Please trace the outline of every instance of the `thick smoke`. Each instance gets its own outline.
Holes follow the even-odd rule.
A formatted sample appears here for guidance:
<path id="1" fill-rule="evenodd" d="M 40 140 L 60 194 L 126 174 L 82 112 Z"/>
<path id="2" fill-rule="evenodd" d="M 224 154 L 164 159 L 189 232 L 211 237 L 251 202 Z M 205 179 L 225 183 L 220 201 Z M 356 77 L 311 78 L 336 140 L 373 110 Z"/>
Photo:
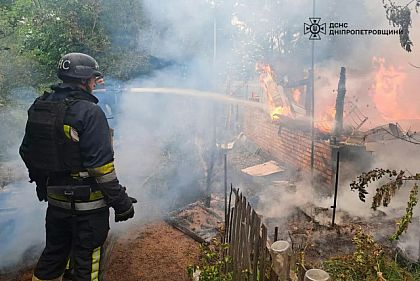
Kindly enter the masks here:
<path id="1" fill-rule="evenodd" d="M 144 0 L 145 15 L 151 27 L 139 34 L 139 48 L 164 61 L 171 66 L 154 73 L 151 77 L 140 77 L 128 83 L 120 83 L 120 88 L 139 87 L 162 87 L 193 88 L 225 94 L 228 79 L 256 81 L 255 62 L 273 63 L 279 77 L 290 72 L 301 78 L 296 66 L 310 68 L 310 41 L 303 37 L 303 25 L 312 15 L 311 1 L 250 1 L 215 1 L 193 0 L 163 1 Z M 201 194 L 206 186 L 206 173 L 215 156 L 214 129 L 223 119 L 225 111 L 223 106 L 198 97 L 183 97 L 160 94 L 136 94 L 123 89 L 118 95 L 118 105 L 114 108 L 111 122 L 115 127 L 115 147 L 117 174 L 130 195 L 137 197 L 140 201 L 136 207 L 136 220 L 118 224 L 118 228 L 132 226 L 141 221 L 162 215 L 168 210 Z M 397 36 L 347 36 L 330 38 L 327 34 L 315 45 L 316 81 L 316 111 L 321 112 L 334 104 L 340 66 L 346 66 L 348 70 L 348 97 L 357 99 L 360 107 L 372 116 L 369 120 L 371 127 L 384 119 L 376 121 L 370 98 L 374 68 L 372 64 L 372 56 L 384 57 L 389 63 L 400 65 L 409 73 L 405 95 L 415 94 L 416 70 L 407 66 L 408 62 L 420 64 L 419 53 L 420 34 L 416 28 L 419 15 L 413 14 L 414 21 L 411 35 L 414 42 L 414 52 L 408 54 L 400 48 Z M 0 231 L 0 267 L 16 264 L 31 246 L 43 240 L 43 204 L 37 202 L 33 187 L 23 182 L 14 182 L 4 189 L 12 196 L 2 192 L 0 198 L 8 198 L 0 203 L 1 208 L 17 208 L 13 222 Z M 372 29 L 389 28 L 381 1 L 318 1 L 315 14 L 327 22 L 348 22 L 352 28 Z M 369 210 L 368 204 L 360 204 L 355 193 L 348 196 L 348 182 L 340 185 L 339 208 L 350 211 Z M 284 197 L 281 207 L 286 209 L 311 201 L 316 195 L 304 188 L 294 197 Z M 273 61 L 264 52 L 269 46 L 274 52 L 294 54 L 283 61 Z M 378 164 L 404 162 L 405 158 L 397 154 L 393 159 L 379 160 Z M 0 122 L 2 139 L 11 128 Z M 225 141 L 220 133 L 220 128 L 216 128 L 216 138 L 219 143 Z M 21 138 L 9 135 L 13 143 L 19 143 Z M 278 212 L 270 209 L 266 212 L 284 213 L 283 209 Z M 113 89 L 108 89 L 107 95 L 111 95 Z M 17 158 L 15 146 L 12 154 Z M 23 134 L 23 125 L 18 127 Z M 267 194 L 266 198 L 272 198 L 272 194 Z M 406 106 L 410 100 L 404 99 Z"/>
<path id="2" fill-rule="evenodd" d="M 25 166 L 18 156 L 18 148 L 24 132 L 24 127 L 26 119 L 26 109 L 36 95 L 33 89 L 23 89 L 16 89 L 13 93 L 14 101 L 12 106 L 8 106 L 0 107 L 0 133 L 0 209 L 0 274 L 4 271 L 9 271 L 15 264 L 20 262 L 22 266 L 26 266 L 32 263 L 34 258 L 39 254 L 44 238 L 44 211 L 47 204 L 38 202 L 35 192 L 35 187 L 27 182 L 27 175 Z"/>

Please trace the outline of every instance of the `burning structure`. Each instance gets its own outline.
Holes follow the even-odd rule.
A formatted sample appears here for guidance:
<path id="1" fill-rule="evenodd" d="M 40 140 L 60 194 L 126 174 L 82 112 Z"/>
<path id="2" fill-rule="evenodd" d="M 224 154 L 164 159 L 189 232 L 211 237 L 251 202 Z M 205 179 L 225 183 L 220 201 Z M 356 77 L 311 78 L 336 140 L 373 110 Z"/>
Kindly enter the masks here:
<path id="1" fill-rule="evenodd" d="M 346 78 L 345 67 L 341 68 L 340 77 L 338 85 L 335 107 L 322 112 L 317 120 L 314 120 L 314 128 L 311 127 L 311 80 L 307 77 L 297 81 L 288 81 L 282 78 L 281 83 L 277 83 L 274 72 L 270 66 L 260 64 L 256 66 L 260 73 L 261 97 L 262 102 L 266 102 L 270 115 L 263 111 L 252 110 L 244 112 L 244 133 L 252 140 L 275 158 L 300 171 L 307 174 L 313 172 L 316 178 L 315 182 L 326 190 L 333 185 L 336 163 L 336 156 L 338 149 L 342 154 L 342 162 L 353 162 L 355 168 L 355 173 L 359 173 L 370 167 L 371 159 L 371 153 L 367 151 L 363 141 L 356 138 L 362 132 L 358 131 L 367 119 L 355 105 L 345 102 L 346 86 Z"/>
<path id="2" fill-rule="evenodd" d="M 337 36 L 317 43 L 319 56 L 315 73 L 308 70 L 308 40 L 302 33 L 303 23 L 311 13 L 306 1 L 228 1 L 192 1 L 160 2 L 145 0 L 145 9 L 154 30 L 148 30 L 147 40 L 140 40 L 153 55 L 185 64 L 189 69 L 181 74 L 171 66 L 161 69 L 151 77 L 138 77 L 126 84 L 118 83 L 120 94 L 117 99 L 101 100 L 113 110 L 108 115 L 116 125 L 116 141 L 117 161 L 125 183 L 140 199 L 166 211 L 178 199 L 188 200 L 207 188 L 220 191 L 221 184 L 220 151 L 228 146 L 218 145 L 234 138 L 228 131 L 237 127 L 256 147 L 246 144 L 254 156 L 263 151 L 269 158 L 247 159 L 248 166 L 277 160 L 285 174 L 295 169 L 297 177 L 304 178 L 312 174 L 315 193 L 332 195 L 337 163 L 336 152 L 340 151 L 340 192 L 347 188 L 347 180 L 370 168 L 372 163 L 388 165 L 391 161 L 382 159 L 394 152 L 383 145 L 385 141 L 412 140 L 413 133 L 405 131 L 394 121 L 419 118 L 419 111 L 410 94 L 415 92 L 410 74 L 397 62 L 402 57 L 386 46 L 389 42 L 370 37 L 361 45 L 359 41 Z M 353 2 L 333 1 L 327 4 L 318 2 L 317 11 L 324 21 L 352 20 L 370 25 L 385 22 L 382 7 L 373 1 L 359 0 Z M 305 209 L 305 203 L 313 203 L 312 185 L 305 181 L 299 186 L 278 181 L 274 187 L 266 187 L 269 196 Z M 362 223 L 364 217 L 353 214 L 360 209 L 349 197 L 349 204 L 340 207 L 352 212 L 353 222 Z M 416 149 L 404 147 L 404 155 L 392 158 L 392 164 L 399 165 L 414 154 Z M 13 201 L 7 199 L 11 205 L 1 205 L 0 217 L 9 218 L 9 212 L 16 212 Z M 287 218 L 283 208 L 278 212 L 275 202 L 264 205 L 278 217 Z M 32 226 L 18 231 L 0 231 L 4 236 L 13 237 L 13 233 L 33 233 Z M 296 190 L 294 197 L 284 191 L 285 187 Z M 329 201 L 319 213 L 329 213 Z M 220 101 L 228 105 L 228 111 L 221 110 Z M 36 205 L 31 202 L 22 205 L 23 209 Z M 33 190 L 23 184 L 25 194 Z M 43 237 L 39 229 L 35 243 Z M 354 8 L 352 18 L 348 19 L 348 12 Z M 202 98 L 201 102 L 191 102 L 195 97 Z M 238 91 L 243 99 L 234 99 Z M 215 94 L 226 90 L 227 96 Z M 13 245 L 6 250 L 17 252 Z M 235 156 L 229 153 L 228 162 Z M 303 198 L 304 202 L 296 200 L 297 196 Z M 40 215 L 36 222 L 43 223 Z M 218 104 L 208 103 L 209 98 Z M 9 196 L 5 191 L 2 198 Z M 255 67 L 258 75 L 255 79 Z"/>

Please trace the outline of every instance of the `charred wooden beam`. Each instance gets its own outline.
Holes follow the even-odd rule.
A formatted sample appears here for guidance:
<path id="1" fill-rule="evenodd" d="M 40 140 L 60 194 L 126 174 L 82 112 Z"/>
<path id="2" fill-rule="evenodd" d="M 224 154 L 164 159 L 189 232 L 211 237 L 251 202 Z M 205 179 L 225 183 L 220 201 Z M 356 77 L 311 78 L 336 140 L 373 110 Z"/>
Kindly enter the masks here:
<path id="1" fill-rule="evenodd" d="M 339 136 L 342 134 L 343 130 L 343 119 L 344 103 L 346 91 L 346 71 L 345 67 L 341 67 L 339 83 L 338 84 L 338 91 L 336 101 L 336 106 L 335 123 L 333 136 Z"/>

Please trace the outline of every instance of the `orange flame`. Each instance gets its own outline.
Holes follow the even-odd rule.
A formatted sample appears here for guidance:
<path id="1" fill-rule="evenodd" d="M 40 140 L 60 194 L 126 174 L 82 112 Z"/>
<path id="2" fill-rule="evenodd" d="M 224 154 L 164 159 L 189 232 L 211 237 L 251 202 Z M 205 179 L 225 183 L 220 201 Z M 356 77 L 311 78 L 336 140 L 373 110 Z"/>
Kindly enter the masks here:
<path id="1" fill-rule="evenodd" d="M 286 107 L 278 106 L 280 107 L 277 107 L 272 110 L 271 111 L 270 115 L 272 120 L 276 120 L 280 119 L 282 115 L 286 116 L 289 115 L 290 112 L 289 111 Z"/>
<path id="2" fill-rule="evenodd" d="M 324 111 L 322 118 L 318 121 L 315 121 L 315 127 L 321 131 L 325 133 L 331 133 L 334 127 L 335 121 L 336 109 L 335 107 L 331 107 Z"/>
<path id="3" fill-rule="evenodd" d="M 294 89 L 292 94 L 294 102 L 298 104 L 301 104 L 301 97 L 302 93 L 299 88 L 295 88 L 297 89 Z"/>
<path id="4" fill-rule="evenodd" d="M 372 99 L 383 118 L 390 120 L 391 119 L 395 120 L 402 119 L 407 116 L 403 106 L 399 106 L 400 102 L 400 97 L 404 90 L 404 85 L 408 76 L 400 67 L 396 67 L 393 65 L 387 65 L 385 59 L 373 57 L 373 64 L 376 69 L 372 94 Z"/>
<path id="5" fill-rule="evenodd" d="M 256 70 L 260 72 L 259 82 L 267 98 L 267 102 L 270 114 L 272 120 L 276 120 L 280 119 L 282 115 L 286 115 L 286 116 L 291 114 L 291 110 L 287 104 L 282 101 L 278 99 L 275 102 L 274 97 L 279 95 L 279 91 L 278 86 L 275 80 L 275 76 L 269 64 L 257 63 L 256 66 Z"/>

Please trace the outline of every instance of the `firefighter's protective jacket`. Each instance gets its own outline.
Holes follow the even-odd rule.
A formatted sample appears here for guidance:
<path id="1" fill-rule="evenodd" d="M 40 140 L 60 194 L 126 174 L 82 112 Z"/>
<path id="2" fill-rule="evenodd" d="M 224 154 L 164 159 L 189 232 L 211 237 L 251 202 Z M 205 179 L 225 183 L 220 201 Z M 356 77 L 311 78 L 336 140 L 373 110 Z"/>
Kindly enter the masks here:
<path id="1" fill-rule="evenodd" d="M 53 93 L 46 93 L 37 99 L 28 111 L 28 120 L 24 138 L 20 148 L 20 154 L 28 169 L 31 180 L 37 182 L 37 189 L 52 185 L 56 186 L 72 184 L 76 182 L 88 183 L 91 187 L 90 199 L 94 200 L 103 197 L 107 205 L 115 209 L 116 214 L 122 214 L 132 211 L 132 204 L 123 187 L 119 183 L 115 172 L 112 140 L 107 120 L 103 111 L 97 104 L 99 99 L 89 93 L 70 84 L 63 83 L 52 87 Z M 48 201 L 55 199 L 52 195 L 48 194 Z"/>

